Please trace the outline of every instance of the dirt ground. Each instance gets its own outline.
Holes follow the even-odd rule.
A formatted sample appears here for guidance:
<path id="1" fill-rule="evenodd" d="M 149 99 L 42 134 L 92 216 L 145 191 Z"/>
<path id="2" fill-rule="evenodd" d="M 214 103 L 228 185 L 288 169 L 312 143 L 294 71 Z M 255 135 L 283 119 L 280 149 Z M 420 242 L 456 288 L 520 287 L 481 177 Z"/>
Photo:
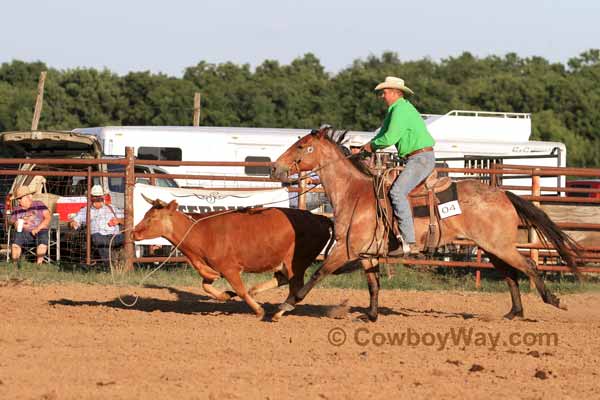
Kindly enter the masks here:
<path id="1" fill-rule="evenodd" d="M 0 399 L 283 399 L 504 398 L 544 399 L 549 398 L 600 398 L 600 293 L 593 293 L 562 296 L 570 311 L 562 311 L 543 304 L 536 295 L 524 295 L 526 319 L 512 322 L 500 318 L 510 307 L 509 294 L 382 291 L 380 321 L 366 324 L 359 319 L 368 303 L 367 291 L 317 289 L 291 314 L 278 323 L 258 321 L 243 302 L 218 303 L 207 299 L 200 288 L 125 288 L 73 284 L 33 286 L 25 282 L 11 282 L 0 287 Z M 269 312 L 285 297 L 282 289 L 258 295 Z M 135 306 L 127 308 L 118 301 L 118 294 L 141 296 Z M 465 342 L 470 332 L 472 341 Z"/>

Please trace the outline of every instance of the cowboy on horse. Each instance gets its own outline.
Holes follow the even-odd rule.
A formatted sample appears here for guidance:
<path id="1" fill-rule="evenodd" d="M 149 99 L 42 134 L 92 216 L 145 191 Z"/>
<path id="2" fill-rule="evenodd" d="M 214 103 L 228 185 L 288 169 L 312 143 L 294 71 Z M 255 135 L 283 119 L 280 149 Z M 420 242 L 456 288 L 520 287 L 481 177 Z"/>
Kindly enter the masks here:
<path id="1" fill-rule="evenodd" d="M 363 146 L 363 150 L 369 152 L 395 145 L 399 156 L 406 160 L 403 171 L 395 180 L 389 192 L 394 214 L 398 220 L 401 235 L 398 239 L 401 246 L 388 252 L 388 256 L 402 256 L 410 254 L 417 254 L 421 251 L 417 244 L 411 207 L 408 196 L 413 189 L 433 172 L 435 165 L 435 158 L 433 150 L 434 141 L 418 111 L 405 97 L 415 93 L 405 85 L 404 80 L 396 77 L 386 77 L 385 81 L 375 86 L 375 91 L 381 91 L 381 97 L 388 107 L 387 113 L 378 134 L 368 143 Z"/>

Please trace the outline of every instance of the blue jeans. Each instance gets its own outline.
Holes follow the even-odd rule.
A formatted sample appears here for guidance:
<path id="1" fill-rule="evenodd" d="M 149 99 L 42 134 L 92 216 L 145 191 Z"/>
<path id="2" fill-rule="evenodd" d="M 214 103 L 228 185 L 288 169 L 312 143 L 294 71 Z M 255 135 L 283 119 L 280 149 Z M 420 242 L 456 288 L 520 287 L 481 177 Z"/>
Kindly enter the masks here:
<path id="1" fill-rule="evenodd" d="M 99 233 L 95 233 L 91 235 L 91 239 L 93 246 L 97 251 L 100 257 L 101 261 L 108 262 L 109 258 L 109 245 L 113 235 L 103 235 Z M 112 242 L 112 248 L 117 248 L 123 246 L 124 238 L 122 233 L 117 234 Z"/>
<path id="2" fill-rule="evenodd" d="M 408 198 L 408 194 L 433 171 L 435 164 L 435 156 L 433 151 L 430 151 L 417 154 L 409 158 L 405 164 L 404 169 L 394 182 L 389 193 L 396 218 L 399 220 L 399 227 L 405 243 L 416 243 L 412 213 Z"/>

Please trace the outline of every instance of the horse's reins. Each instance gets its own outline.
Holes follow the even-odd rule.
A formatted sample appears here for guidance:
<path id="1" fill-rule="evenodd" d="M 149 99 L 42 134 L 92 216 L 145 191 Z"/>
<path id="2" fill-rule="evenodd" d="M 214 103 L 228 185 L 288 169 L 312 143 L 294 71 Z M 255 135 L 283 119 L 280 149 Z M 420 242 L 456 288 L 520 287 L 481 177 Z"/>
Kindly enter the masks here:
<path id="1" fill-rule="evenodd" d="M 388 168 L 384 170 L 382 175 L 378 176 L 373 176 L 373 188 L 375 197 L 376 209 L 376 225 L 372 239 L 367 248 L 370 248 L 373 243 L 377 241 L 376 254 L 365 253 L 361 253 L 358 255 L 362 258 L 371 258 L 375 255 L 378 255 L 380 251 L 384 246 L 384 240 L 389 237 L 389 232 L 393 230 L 393 220 L 389 217 L 387 206 L 380 204 L 378 193 L 385 193 L 385 183 L 389 174 L 394 168 Z M 382 237 L 378 240 L 377 236 L 378 228 L 382 220 L 384 228 Z"/>
<path id="2" fill-rule="evenodd" d="M 385 184 L 387 176 L 393 168 L 384 169 L 383 175 L 372 177 L 376 206 L 376 225 L 372 239 L 367 248 L 370 248 L 373 243 L 377 242 L 376 253 L 377 255 L 384 246 L 384 242 L 392 229 L 393 221 L 388 214 L 388 209 L 384 206 L 382 207 L 379 201 L 378 194 L 385 192 Z M 295 168 L 298 178 L 292 183 L 299 183 L 301 180 L 310 178 L 319 171 L 335 163 L 343 160 L 362 156 L 362 152 L 354 154 L 350 154 L 340 159 L 335 160 L 318 167 L 318 168 L 308 171 L 313 175 L 308 175 L 304 177 L 300 176 L 300 169 L 299 165 L 302 160 L 302 157 L 295 159 L 292 164 L 291 173 Z M 383 220 L 384 230 L 381 240 L 377 238 L 377 233 L 380 223 L 380 219 Z M 309 146 L 304 152 L 309 154 L 313 152 L 312 146 Z M 360 253 L 360 257 L 372 257 L 367 253 Z M 349 251 L 347 242 L 347 251 Z M 318 187 L 316 186 L 309 190 Z"/>

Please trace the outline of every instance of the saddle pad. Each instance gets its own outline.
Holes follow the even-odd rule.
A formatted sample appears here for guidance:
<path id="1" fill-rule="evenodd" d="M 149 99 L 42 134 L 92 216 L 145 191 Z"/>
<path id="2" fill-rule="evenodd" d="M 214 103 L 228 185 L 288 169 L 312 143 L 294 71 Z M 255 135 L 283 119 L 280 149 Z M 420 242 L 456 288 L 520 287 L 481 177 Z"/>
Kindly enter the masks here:
<path id="1" fill-rule="evenodd" d="M 455 200 L 458 200 L 457 190 L 455 181 L 445 190 L 434 194 L 437 198 L 439 204 L 440 204 Z M 413 218 L 425 217 L 429 218 L 429 209 L 427 204 L 423 206 L 417 206 L 412 209 Z"/>

